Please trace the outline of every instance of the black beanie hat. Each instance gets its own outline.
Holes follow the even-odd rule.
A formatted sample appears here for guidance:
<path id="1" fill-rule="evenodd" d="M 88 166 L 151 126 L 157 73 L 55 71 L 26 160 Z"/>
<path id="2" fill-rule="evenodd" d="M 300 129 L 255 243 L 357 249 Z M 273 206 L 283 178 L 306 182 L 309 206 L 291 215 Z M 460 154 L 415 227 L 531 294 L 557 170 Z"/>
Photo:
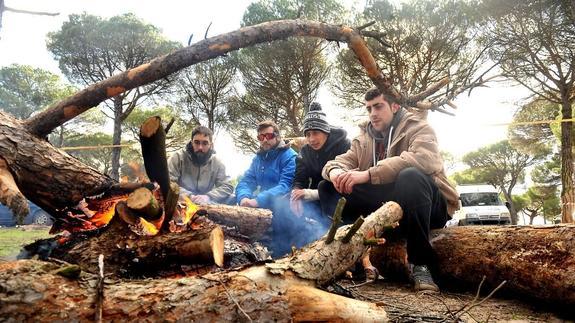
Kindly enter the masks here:
<path id="1" fill-rule="evenodd" d="M 309 110 L 304 118 L 303 127 L 304 134 L 309 130 L 319 130 L 328 134 L 330 133 L 330 126 L 326 119 L 326 114 L 322 111 L 321 106 L 318 102 L 314 102 L 310 104 Z"/>

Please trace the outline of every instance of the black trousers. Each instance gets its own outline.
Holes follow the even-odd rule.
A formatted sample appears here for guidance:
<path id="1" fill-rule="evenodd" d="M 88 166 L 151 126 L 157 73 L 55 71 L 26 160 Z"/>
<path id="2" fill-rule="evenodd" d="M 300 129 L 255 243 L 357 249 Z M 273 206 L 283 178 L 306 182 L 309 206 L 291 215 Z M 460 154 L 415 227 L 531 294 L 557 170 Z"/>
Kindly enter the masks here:
<path id="1" fill-rule="evenodd" d="M 322 211 L 322 215 L 331 217 L 334 213 L 337 202 L 341 196 L 345 197 L 347 202 L 342 215 L 345 223 L 351 223 L 361 215 L 366 216 L 378 209 L 384 202 L 395 201 L 401 206 L 404 212 L 399 228 L 400 234 L 407 239 L 408 261 L 415 265 L 423 265 L 432 264 L 434 253 L 429 240 L 429 233 L 431 229 L 442 228 L 449 218 L 447 211 L 446 202 L 432 178 L 413 167 L 401 171 L 394 183 L 381 185 L 367 184 L 355 185 L 351 194 L 345 195 L 339 194 L 331 182 L 325 180 L 320 183 L 318 188 Z"/>

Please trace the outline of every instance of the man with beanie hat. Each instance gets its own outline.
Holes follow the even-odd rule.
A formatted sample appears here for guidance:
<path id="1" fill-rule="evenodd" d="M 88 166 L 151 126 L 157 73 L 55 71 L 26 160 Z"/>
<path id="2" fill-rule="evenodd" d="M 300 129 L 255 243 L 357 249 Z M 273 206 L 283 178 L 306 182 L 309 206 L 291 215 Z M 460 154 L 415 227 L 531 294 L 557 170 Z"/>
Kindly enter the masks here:
<path id="1" fill-rule="evenodd" d="M 329 226 L 328 218 L 322 218 L 317 188 L 319 183 L 322 179 L 321 172 L 326 163 L 349 149 L 350 141 L 346 138 L 347 134 L 345 130 L 330 126 L 320 104 L 313 102 L 304 118 L 303 129 L 307 143 L 301 148 L 297 160 L 293 186 L 290 196 L 290 208 L 292 212 L 288 212 L 280 234 L 284 237 L 276 240 L 285 241 L 283 248 L 279 247 L 277 254 L 285 254 L 291 250 L 291 246 L 300 247 L 322 236 Z"/>
<path id="2" fill-rule="evenodd" d="M 404 110 L 394 97 L 382 93 L 375 87 L 365 93 L 365 104 L 370 120 L 360 125 L 362 132 L 353 141 L 350 149 L 325 165 L 322 173 L 324 180 L 318 186 L 323 214 L 332 214 L 340 197 L 345 196 L 347 201 L 342 214 L 345 222 L 350 223 L 361 215 L 367 215 L 379 208 L 386 201 L 396 201 L 403 209 L 403 216 L 400 222 L 399 231 L 407 240 L 407 248 L 408 260 L 411 265 L 411 276 L 416 290 L 439 290 L 432 278 L 428 266 L 433 264 L 433 250 L 429 241 L 429 229 L 442 228 L 458 206 L 458 194 L 447 180 L 434 131 L 427 122 L 414 113 Z"/>

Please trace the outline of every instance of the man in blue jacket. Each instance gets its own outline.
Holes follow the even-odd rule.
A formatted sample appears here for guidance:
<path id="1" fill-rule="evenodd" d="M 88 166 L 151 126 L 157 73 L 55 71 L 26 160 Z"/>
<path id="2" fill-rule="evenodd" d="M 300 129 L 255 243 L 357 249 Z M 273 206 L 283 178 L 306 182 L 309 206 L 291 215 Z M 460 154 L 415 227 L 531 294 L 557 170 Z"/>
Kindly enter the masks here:
<path id="1" fill-rule="evenodd" d="M 278 126 L 272 121 L 263 121 L 258 124 L 257 129 L 257 137 L 260 144 L 260 149 L 253 159 L 249 169 L 246 171 L 236 187 L 236 193 L 237 201 L 240 206 L 271 209 L 275 215 L 278 211 L 277 205 L 279 199 L 290 192 L 295 170 L 295 166 L 296 152 L 284 143 L 281 138 Z M 259 191 L 255 193 L 258 188 L 259 186 Z"/>

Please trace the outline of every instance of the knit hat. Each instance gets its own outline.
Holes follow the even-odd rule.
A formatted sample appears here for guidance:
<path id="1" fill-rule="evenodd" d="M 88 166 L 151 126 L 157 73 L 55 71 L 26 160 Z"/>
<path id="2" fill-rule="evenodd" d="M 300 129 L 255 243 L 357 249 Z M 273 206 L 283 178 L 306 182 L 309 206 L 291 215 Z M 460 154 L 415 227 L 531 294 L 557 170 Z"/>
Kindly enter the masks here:
<path id="1" fill-rule="evenodd" d="M 314 102 L 310 104 L 309 110 L 304 118 L 303 124 L 303 128 L 304 134 L 309 130 L 319 130 L 325 133 L 330 134 L 330 126 L 326 119 L 326 114 L 322 111 L 321 106 L 318 102 Z"/>

